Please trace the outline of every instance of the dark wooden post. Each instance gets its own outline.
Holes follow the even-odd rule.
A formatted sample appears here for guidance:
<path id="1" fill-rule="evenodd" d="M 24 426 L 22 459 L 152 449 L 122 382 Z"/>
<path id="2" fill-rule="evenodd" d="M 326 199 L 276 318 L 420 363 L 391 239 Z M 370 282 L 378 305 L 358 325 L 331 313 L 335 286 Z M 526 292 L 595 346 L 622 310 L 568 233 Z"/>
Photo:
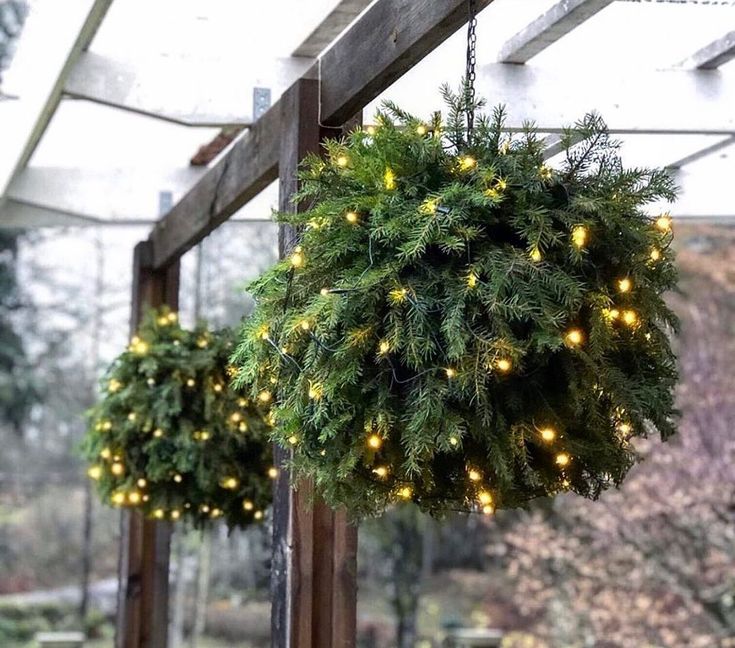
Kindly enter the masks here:
<path id="1" fill-rule="evenodd" d="M 314 496 L 312 483 L 302 482 L 295 491 L 290 488 L 289 475 L 281 471 L 275 485 L 272 578 L 272 647 L 277 648 L 354 648 L 356 632 L 356 569 L 357 527 L 348 524 L 344 512 L 335 512 Z M 282 129 L 279 169 L 279 206 L 282 211 L 297 209 L 290 200 L 298 186 L 296 171 L 299 163 L 308 152 L 319 152 L 322 138 L 341 134 L 341 129 L 326 129 L 319 126 L 318 103 L 319 86 L 316 80 L 302 79 L 289 89 L 280 100 Z M 282 256 L 287 254 L 298 238 L 298 232 L 283 226 L 279 233 L 279 249 Z M 281 466 L 288 452 L 276 447 L 274 453 L 276 464 Z"/>
<path id="2" fill-rule="evenodd" d="M 115 644 L 116 648 L 165 648 L 167 644 L 168 614 L 168 590 L 171 526 L 169 522 L 147 520 L 137 511 L 125 510 L 121 516 L 118 607 Z M 175 262 L 166 268 L 159 270 L 153 270 L 151 242 L 138 243 L 134 251 L 131 335 L 135 332 L 147 308 L 167 304 L 173 311 L 178 309 L 179 277 L 179 261 Z"/>

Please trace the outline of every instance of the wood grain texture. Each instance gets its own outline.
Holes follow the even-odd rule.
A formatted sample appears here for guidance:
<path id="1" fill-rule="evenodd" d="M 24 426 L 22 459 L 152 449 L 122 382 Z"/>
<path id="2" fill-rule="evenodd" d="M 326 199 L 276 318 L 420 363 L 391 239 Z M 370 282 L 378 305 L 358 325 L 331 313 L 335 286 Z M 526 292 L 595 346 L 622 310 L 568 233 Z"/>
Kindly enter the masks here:
<path id="1" fill-rule="evenodd" d="M 467 0 L 379 0 L 325 53 L 320 66 L 316 64 L 292 86 L 291 91 L 306 80 L 321 77 L 321 108 L 317 113 L 322 124 L 340 126 L 467 22 Z M 239 137 L 228 152 L 217 162 L 157 225 L 149 238 L 153 245 L 153 262 L 155 267 L 162 267 L 186 252 L 269 184 L 277 177 L 280 151 L 284 150 L 281 141 L 284 111 L 288 111 L 288 102 L 293 101 L 294 92 L 286 91 L 279 101 L 248 131 Z M 477 0 L 478 11 L 490 4 L 491 0 Z M 281 165 L 291 163 L 281 159 Z"/>
<path id="2" fill-rule="evenodd" d="M 121 537 L 119 561 L 119 589 L 115 644 L 116 648 L 156 648 L 165 647 L 167 643 L 168 615 L 168 587 L 171 523 L 145 519 L 138 511 L 124 510 L 121 514 Z M 148 241 L 137 244 L 134 251 L 132 303 L 131 308 L 131 336 L 135 333 L 147 309 L 165 304 L 175 310 L 178 308 L 179 284 L 179 261 L 159 270 L 152 268 L 152 246 Z"/>
<path id="3" fill-rule="evenodd" d="M 281 469 L 275 485 L 273 555 L 271 576 L 272 608 L 272 646 L 279 648 L 353 648 L 355 644 L 357 529 L 346 529 L 346 518 L 337 514 L 316 497 L 312 483 L 304 480 L 292 491 L 289 474 Z M 281 101 L 283 131 L 281 141 L 279 179 L 279 206 L 282 211 L 291 211 L 300 208 L 290 200 L 298 188 L 297 168 L 299 163 L 307 153 L 320 151 L 322 139 L 340 134 L 343 129 L 325 129 L 318 126 L 318 85 L 316 81 L 304 79 L 290 89 Z M 279 231 L 279 248 L 282 256 L 287 255 L 299 238 L 299 232 L 284 226 Z M 288 458 L 288 451 L 276 448 L 274 455 L 279 466 Z M 357 119 L 349 123 L 346 128 L 354 127 Z"/>

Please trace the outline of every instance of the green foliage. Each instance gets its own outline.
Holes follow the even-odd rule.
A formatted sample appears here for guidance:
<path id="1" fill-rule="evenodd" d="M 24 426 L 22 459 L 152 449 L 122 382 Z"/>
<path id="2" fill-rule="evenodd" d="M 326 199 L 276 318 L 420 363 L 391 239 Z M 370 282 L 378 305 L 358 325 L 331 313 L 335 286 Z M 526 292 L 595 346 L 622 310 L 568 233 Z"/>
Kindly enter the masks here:
<path id="1" fill-rule="evenodd" d="M 16 275 L 16 262 L 18 233 L 10 231 L 0 232 L 0 422 L 7 423 L 18 436 L 22 436 L 22 428 L 31 407 L 39 399 L 39 392 L 33 380 L 22 338 L 11 320 L 11 314 L 20 307 Z"/>
<path id="2" fill-rule="evenodd" d="M 377 514 L 395 500 L 409 499 L 431 512 L 519 507 L 531 499 L 569 490 L 594 499 L 605 488 L 620 484 L 636 457 L 629 439 L 657 430 L 664 439 L 674 432 L 673 388 L 678 375 L 667 333 L 677 322 L 661 298 L 676 282 L 668 220 L 655 221 L 641 209 L 655 199 L 674 199 L 674 187 L 663 170 L 625 169 L 601 119 L 593 115 L 564 133 L 565 160 L 557 170 L 544 164 L 542 141 L 531 128 L 513 137 L 503 134 L 503 109 L 479 118 L 469 146 L 461 124 L 461 98 L 448 94 L 451 116 L 445 125 L 438 114 L 426 123 L 388 104 L 373 126 L 325 144 L 326 158 L 307 157 L 301 170 L 300 213 L 280 215 L 278 220 L 303 232 L 299 247 L 250 286 L 259 302 L 254 316 L 243 327 L 233 362 L 239 369 L 236 382 L 275 402 L 275 441 L 293 448 L 293 467 L 298 474 L 313 477 L 320 493 L 333 505 L 344 505 L 356 515 Z M 620 279 L 630 279 L 630 290 L 621 292 Z"/>
<path id="3" fill-rule="evenodd" d="M 128 349 L 117 358 L 103 380 L 103 397 L 90 413 L 90 425 L 82 448 L 90 464 L 89 475 L 96 480 L 102 500 L 117 506 L 136 506 L 147 516 L 162 519 L 188 519 L 198 526 L 222 516 L 230 526 L 245 526 L 261 518 L 271 499 L 270 469 L 272 464 L 268 435 L 267 411 L 237 393 L 228 386 L 228 357 L 232 353 L 233 337 L 230 331 L 210 332 L 201 324 L 193 331 L 182 330 L 174 312 L 149 313 L 138 335 L 133 338 Z"/>

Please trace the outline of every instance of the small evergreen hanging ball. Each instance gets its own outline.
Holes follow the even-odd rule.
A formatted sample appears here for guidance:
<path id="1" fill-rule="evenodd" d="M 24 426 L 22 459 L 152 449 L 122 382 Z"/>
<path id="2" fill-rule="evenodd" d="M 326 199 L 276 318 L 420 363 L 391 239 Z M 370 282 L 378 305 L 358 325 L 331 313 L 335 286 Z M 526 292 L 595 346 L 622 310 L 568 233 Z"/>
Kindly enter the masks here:
<path id="1" fill-rule="evenodd" d="M 262 519 L 271 499 L 273 469 L 267 408 L 238 394 L 230 388 L 228 359 L 233 347 L 233 334 L 227 330 L 212 332 L 202 325 L 191 331 L 182 329 L 174 312 L 162 311 L 149 313 L 127 350 L 116 359 L 103 380 L 103 396 L 90 412 L 90 424 L 82 449 L 90 464 L 87 475 L 96 482 L 103 501 L 114 506 L 136 508 L 152 519 L 188 520 L 199 526 L 221 517 L 231 527 L 242 527 Z"/>
<path id="2" fill-rule="evenodd" d="M 664 439 L 674 432 L 673 390 L 678 376 L 668 334 L 677 324 L 661 295 L 676 285 L 669 215 L 648 216 L 642 209 L 647 202 L 675 199 L 672 182 L 662 170 L 625 169 L 601 119 L 591 116 L 563 134 L 563 160 L 552 166 L 544 161 L 544 141 L 531 130 L 512 137 L 504 134 L 502 110 L 479 120 L 469 144 L 462 124 L 461 101 L 450 96 L 450 119 L 420 121 L 388 103 L 373 125 L 325 145 L 327 156 L 306 158 L 301 171 L 300 214 L 281 214 L 278 219 L 302 232 L 298 247 L 251 286 L 258 302 L 255 316 L 244 325 L 233 363 L 238 366 L 236 382 L 253 385 L 253 396 L 274 406 L 276 442 L 291 449 L 295 474 L 313 478 L 320 495 L 358 516 L 377 514 L 394 501 L 412 501 L 431 513 L 452 510 L 492 513 L 496 508 L 518 507 L 532 499 L 568 491 L 592 498 L 621 481 L 637 457 L 630 440 L 657 431 Z"/>

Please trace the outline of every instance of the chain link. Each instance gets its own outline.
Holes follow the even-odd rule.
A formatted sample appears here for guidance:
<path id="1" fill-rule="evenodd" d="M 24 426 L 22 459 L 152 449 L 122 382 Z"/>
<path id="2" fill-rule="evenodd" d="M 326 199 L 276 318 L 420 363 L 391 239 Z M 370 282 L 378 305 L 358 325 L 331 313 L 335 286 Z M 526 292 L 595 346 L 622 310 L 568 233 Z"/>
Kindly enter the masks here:
<path id="1" fill-rule="evenodd" d="M 467 127 L 467 134 L 468 144 L 471 144 L 473 128 L 474 128 L 475 86 L 476 73 L 475 69 L 476 65 L 476 27 L 477 23 L 476 10 L 476 0 L 468 0 L 468 21 L 467 44 L 466 66 L 465 83 L 465 107 Z"/>

